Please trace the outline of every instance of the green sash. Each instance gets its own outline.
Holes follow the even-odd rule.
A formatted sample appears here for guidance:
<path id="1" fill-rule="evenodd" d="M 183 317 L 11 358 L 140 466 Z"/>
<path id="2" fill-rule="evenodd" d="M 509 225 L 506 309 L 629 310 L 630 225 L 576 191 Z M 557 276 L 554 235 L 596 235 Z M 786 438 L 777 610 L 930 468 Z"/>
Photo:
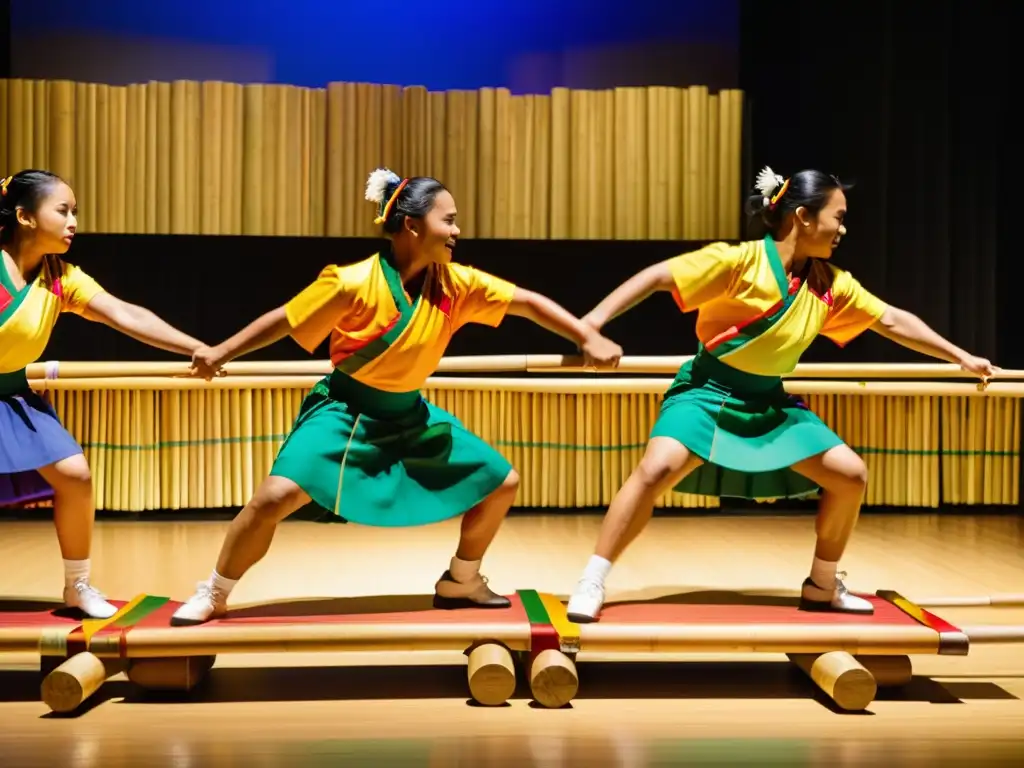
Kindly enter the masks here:
<path id="1" fill-rule="evenodd" d="M 712 350 L 706 350 L 703 345 L 699 346 L 698 354 L 709 354 L 717 358 L 735 350 L 766 333 L 785 316 L 806 285 L 806 281 L 802 281 L 801 288 L 791 293 L 784 268 L 773 239 L 768 235 L 764 240 L 767 255 L 782 298 L 781 303 L 775 311 L 750 323 L 742 328 L 737 335 L 719 344 Z"/>
<path id="2" fill-rule="evenodd" d="M 14 314 L 29 294 L 35 281 L 28 281 L 25 287 L 19 291 L 15 288 L 4 263 L 0 260 L 0 326 L 7 322 Z"/>
<path id="3" fill-rule="evenodd" d="M 390 250 L 379 254 L 379 262 L 392 296 L 401 313 L 396 321 L 379 336 L 360 349 L 352 353 L 335 366 L 336 370 L 351 375 L 386 352 L 394 342 L 406 330 L 422 297 L 418 295 L 412 304 L 408 301 L 398 272 L 392 261 Z"/>

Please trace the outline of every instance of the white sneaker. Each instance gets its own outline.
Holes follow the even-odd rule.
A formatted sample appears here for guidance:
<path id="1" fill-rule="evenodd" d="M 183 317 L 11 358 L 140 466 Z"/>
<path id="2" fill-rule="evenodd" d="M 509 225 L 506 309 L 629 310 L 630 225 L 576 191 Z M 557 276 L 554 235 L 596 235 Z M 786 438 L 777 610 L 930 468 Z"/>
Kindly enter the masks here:
<path id="1" fill-rule="evenodd" d="M 107 601 L 104 595 L 90 585 L 87 579 L 81 577 L 70 586 L 65 586 L 63 596 L 66 605 L 71 608 L 77 608 L 91 618 L 100 619 L 106 619 L 115 615 L 118 609 Z"/>
<path id="2" fill-rule="evenodd" d="M 583 579 L 578 582 L 577 586 L 567 605 L 567 616 L 570 621 L 577 623 L 587 623 L 596 621 L 603 606 L 605 591 L 603 585 L 587 579 Z"/>
<path id="3" fill-rule="evenodd" d="M 172 616 L 170 622 L 171 626 L 186 626 L 200 624 L 223 615 L 226 611 L 227 596 L 220 591 L 214 588 L 207 582 L 200 582 L 197 586 L 196 592 Z"/>
<path id="4" fill-rule="evenodd" d="M 846 572 L 838 572 L 836 578 L 836 585 L 834 590 L 827 590 L 820 587 L 808 577 L 803 584 L 799 609 L 807 611 L 827 611 L 861 614 L 874 614 L 874 606 L 868 601 L 849 593 L 842 580 L 846 576 Z"/>

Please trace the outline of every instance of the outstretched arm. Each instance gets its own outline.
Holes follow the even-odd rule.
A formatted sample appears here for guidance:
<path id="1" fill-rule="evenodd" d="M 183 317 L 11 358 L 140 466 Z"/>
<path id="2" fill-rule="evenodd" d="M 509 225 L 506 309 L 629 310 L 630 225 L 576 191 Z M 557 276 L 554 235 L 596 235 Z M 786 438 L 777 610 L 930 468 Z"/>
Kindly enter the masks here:
<path id="1" fill-rule="evenodd" d="M 879 320 L 872 326 L 873 330 L 888 339 L 920 353 L 958 365 L 965 370 L 986 379 L 992 375 L 996 369 L 987 359 L 977 357 L 956 346 L 931 329 L 926 323 L 910 312 L 889 306 Z"/>
<path id="2" fill-rule="evenodd" d="M 128 303 L 105 291 L 94 296 L 85 307 L 81 314 L 88 320 L 104 324 L 139 341 L 154 347 L 181 354 L 191 356 L 195 350 L 203 346 L 202 342 L 178 330 L 146 308 Z"/>
<path id="3" fill-rule="evenodd" d="M 507 310 L 507 314 L 523 317 L 560 336 L 576 343 L 584 354 L 589 364 L 605 367 L 615 367 L 622 355 L 621 347 L 600 334 L 597 329 L 577 318 L 549 298 L 531 291 L 517 287 Z"/>
<path id="4" fill-rule="evenodd" d="M 582 319 L 585 323 L 599 330 L 606 324 L 616 317 L 642 302 L 652 294 L 659 291 L 671 291 L 674 287 L 674 281 L 667 262 L 661 262 L 645 269 L 636 274 L 623 283 L 603 300 Z"/>
<path id="5" fill-rule="evenodd" d="M 192 374 L 209 378 L 226 363 L 236 358 L 270 345 L 287 336 L 292 330 L 283 305 L 266 313 L 223 342 L 213 347 L 203 347 L 194 352 Z"/>

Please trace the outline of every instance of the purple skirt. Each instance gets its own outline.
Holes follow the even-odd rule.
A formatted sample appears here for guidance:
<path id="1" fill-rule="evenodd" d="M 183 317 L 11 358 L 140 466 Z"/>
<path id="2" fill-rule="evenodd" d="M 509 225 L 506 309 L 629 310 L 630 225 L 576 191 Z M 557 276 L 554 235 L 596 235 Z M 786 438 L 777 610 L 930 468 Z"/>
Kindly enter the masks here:
<path id="1" fill-rule="evenodd" d="M 52 407 L 40 396 L 30 390 L 13 394 L 0 394 L 0 507 L 17 505 L 51 499 L 53 495 L 52 488 L 36 470 L 83 452 L 78 443 L 62 425 Z"/>

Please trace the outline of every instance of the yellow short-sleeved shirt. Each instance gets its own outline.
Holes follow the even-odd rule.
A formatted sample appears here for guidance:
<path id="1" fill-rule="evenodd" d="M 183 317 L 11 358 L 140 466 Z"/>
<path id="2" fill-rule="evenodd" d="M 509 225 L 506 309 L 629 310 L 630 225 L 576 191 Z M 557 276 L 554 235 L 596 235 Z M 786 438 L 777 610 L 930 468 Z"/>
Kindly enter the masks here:
<path id="1" fill-rule="evenodd" d="M 781 375 L 793 371 L 800 357 L 818 334 L 823 334 L 842 346 L 870 327 L 885 313 L 886 304 L 866 290 L 850 273 L 819 259 L 812 262 L 805 279 L 787 277 L 771 239 L 734 244 L 716 243 L 667 261 L 674 284 L 673 296 L 682 311 L 698 311 L 697 338 L 708 351 L 738 369 L 761 375 Z"/>
<path id="2" fill-rule="evenodd" d="M 430 268 L 420 296 L 411 302 L 389 262 L 379 255 L 351 265 L 325 267 L 317 280 L 286 304 L 285 311 L 295 340 L 311 353 L 330 335 L 331 364 L 341 368 L 352 355 L 365 356 L 370 345 L 389 332 L 399 331 L 386 350 L 350 374 L 362 383 L 387 391 L 411 391 L 419 388 L 436 369 L 454 332 L 467 323 L 476 322 L 494 327 L 501 323 L 514 296 L 515 286 L 509 282 L 469 266 L 458 264 L 436 264 Z M 409 307 L 403 320 L 402 306 Z"/>
<path id="3" fill-rule="evenodd" d="M 0 373 L 8 373 L 20 370 L 37 360 L 43 354 L 59 316 L 63 312 L 82 314 L 95 296 L 104 291 L 98 282 L 77 266 L 69 264 L 55 256 L 47 256 L 37 276 L 21 290 L 16 289 L 4 262 L 0 260 Z"/>

